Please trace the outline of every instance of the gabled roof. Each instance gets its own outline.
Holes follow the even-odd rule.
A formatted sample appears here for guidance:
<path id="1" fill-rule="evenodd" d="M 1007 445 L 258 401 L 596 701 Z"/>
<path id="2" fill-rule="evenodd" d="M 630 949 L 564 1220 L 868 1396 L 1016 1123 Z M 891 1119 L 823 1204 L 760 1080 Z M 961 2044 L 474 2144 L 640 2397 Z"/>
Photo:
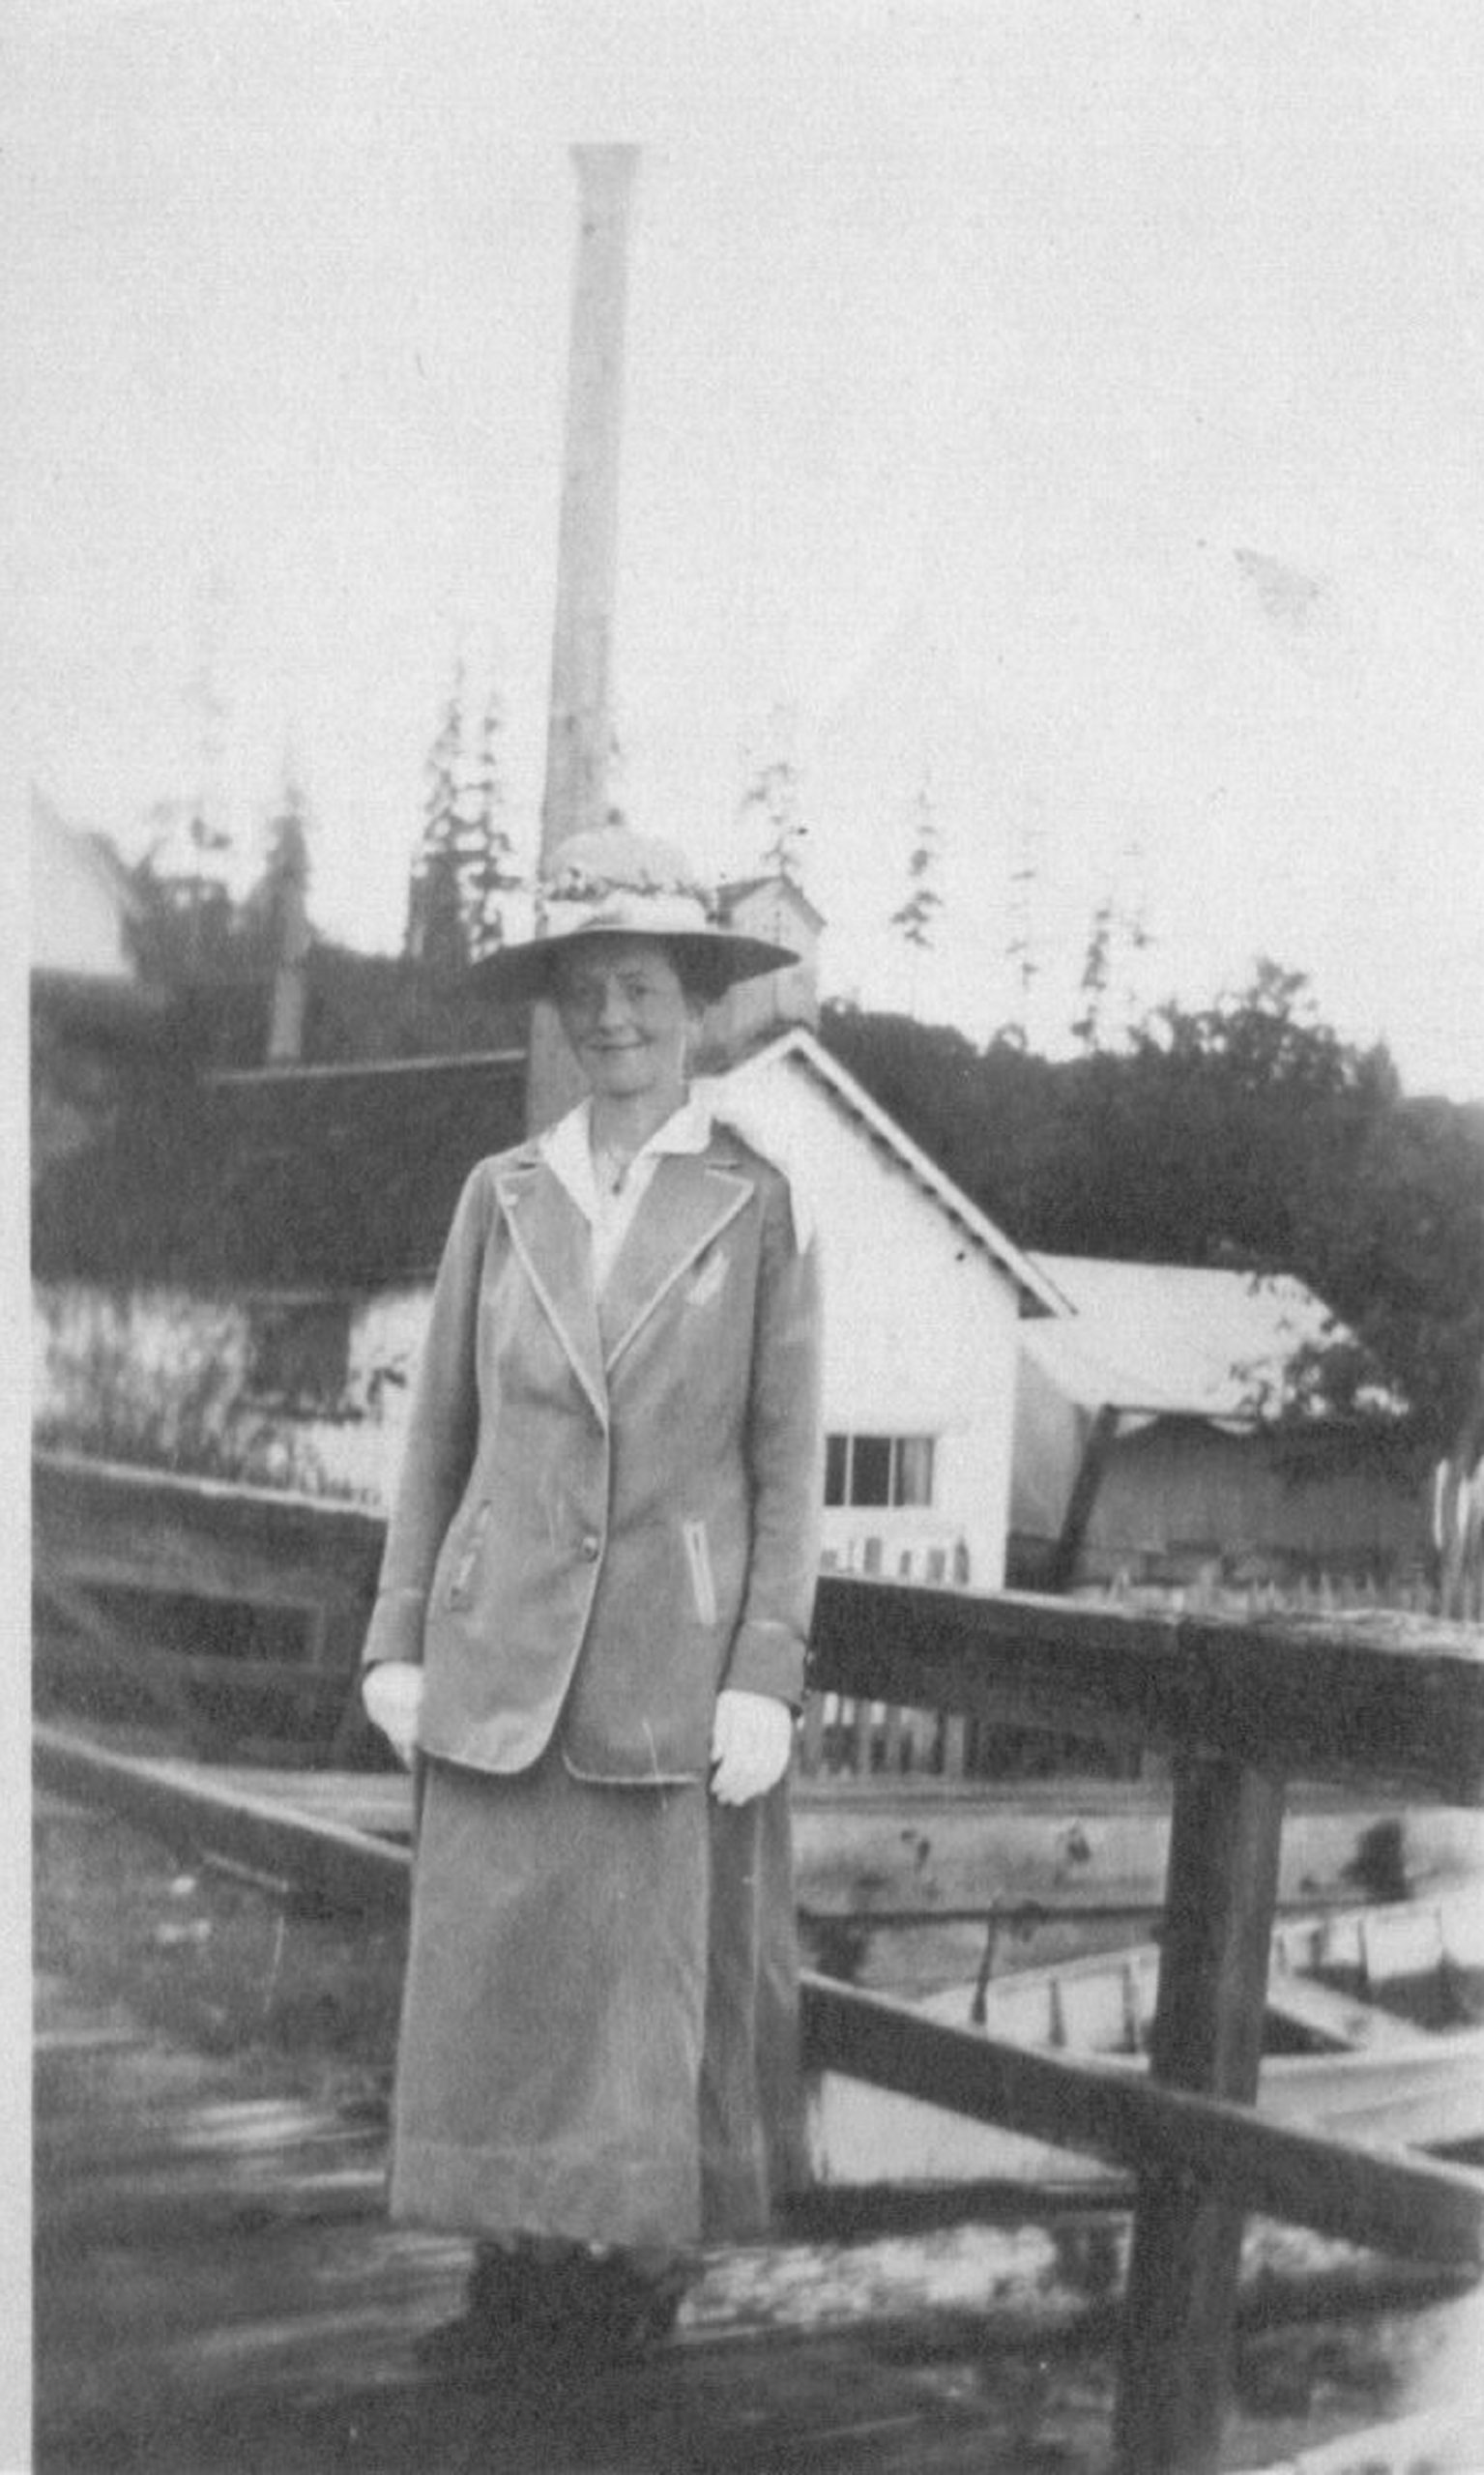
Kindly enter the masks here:
<path id="1" fill-rule="evenodd" d="M 805 1028 L 794 1027 L 718 1078 L 742 1088 L 781 1061 L 813 1077 L 832 1102 L 929 1197 L 975 1249 L 989 1258 L 1014 1282 L 1020 1294 L 1022 1314 L 1038 1317 L 1063 1315 L 1067 1305 L 1033 1257 L 1016 1247 L 980 1208 L 921 1150 L 866 1090 Z"/>
<path id="2" fill-rule="evenodd" d="M 40 788 L 32 783 L 29 795 L 30 826 L 34 849 L 55 854 L 61 862 L 90 879 L 122 917 L 136 918 L 143 906 L 138 890 L 111 839 L 101 831 L 73 826 Z"/>
<path id="3" fill-rule="evenodd" d="M 824 928 L 825 917 L 795 879 L 778 872 L 723 882 L 717 888 L 717 905 L 723 918 L 728 918 L 754 894 L 770 891 L 788 908 L 796 911 L 816 933 Z"/>
<path id="4" fill-rule="evenodd" d="M 138 974 L 129 940 L 142 908 L 138 892 L 115 849 L 104 835 L 73 826 L 34 783 L 29 799 L 30 942 L 31 983 L 48 994 L 102 1000 L 104 1008 L 129 1009 L 138 990 Z"/>
<path id="5" fill-rule="evenodd" d="M 1196 1416 L 1237 1426 L 1254 1425 L 1277 1407 L 1286 1371 L 1301 1349 L 1350 1337 L 1323 1300 L 1296 1276 L 1101 1260 L 1038 1252 L 1033 1260 L 1071 1310 L 1059 1321 L 1041 1323 L 1024 1336 L 1023 1346 L 1066 1397 L 1092 1411 L 1107 1405 L 1130 1414 Z"/>

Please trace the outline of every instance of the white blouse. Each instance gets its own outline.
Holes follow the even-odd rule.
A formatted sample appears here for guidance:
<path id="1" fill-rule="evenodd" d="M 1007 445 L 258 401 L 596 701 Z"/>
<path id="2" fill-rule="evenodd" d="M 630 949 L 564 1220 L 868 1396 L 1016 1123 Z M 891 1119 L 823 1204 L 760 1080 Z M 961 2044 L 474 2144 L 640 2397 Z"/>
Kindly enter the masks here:
<path id="1" fill-rule="evenodd" d="M 733 1126 L 750 1146 L 781 1171 L 788 1182 L 795 1242 L 801 1252 L 813 1241 L 815 1212 L 802 1188 L 797 1168 L 753 1098 L 737 1107 L 729 1092 L 717 1107 L 714 1078 L 702 1078 L 692 1088 L 686 1100 L 655 1131 L 616 1180 L 601 1178 L 594 1153 L 591 1131 L 592 1101 L 587 1097 L 539 1138 L 539 1149 L 590 1226 L 595 1294 L 601 1296 L 630 1222 L 662 1155 L 705 1150 L 716 1121 Z"/>
<path id="2" fill-rule="evenodd" d="M 616 1181 L 599 1177 L 591 1138 L 591 1098 L 582 1101 L 540 1139 L 541 1151 L 590 1226 L 595 1293 L 601 1296 L 630 1222 L 662 1156 L 668 1153 L 699 1153 L 711 1139 L 713 1119 L 710 1105 L 693 1093 L 644 1144 Z"/>

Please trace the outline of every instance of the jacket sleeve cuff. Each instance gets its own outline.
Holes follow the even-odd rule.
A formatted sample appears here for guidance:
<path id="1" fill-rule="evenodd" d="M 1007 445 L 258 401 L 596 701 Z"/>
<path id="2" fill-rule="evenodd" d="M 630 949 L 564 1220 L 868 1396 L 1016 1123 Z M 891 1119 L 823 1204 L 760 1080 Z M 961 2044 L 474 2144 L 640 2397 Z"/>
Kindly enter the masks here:
<path id="1" fill-rule="evenodd" d="M 422 1664 L 426 1595 L 421 1590 L 390 1590 L 377 1596 L 362 1653 L 363 1668 L 390 1661 L 419 1665 Z"/>
<path id="2" fill-rule="evenodd" d="M 771 1696 L 798 1710 L 803 1699 L 805 1645 L 797 1633 L 780 1622 L 745 1621 L 737 1634 L 723 1681 L 726 1687 Z"/>

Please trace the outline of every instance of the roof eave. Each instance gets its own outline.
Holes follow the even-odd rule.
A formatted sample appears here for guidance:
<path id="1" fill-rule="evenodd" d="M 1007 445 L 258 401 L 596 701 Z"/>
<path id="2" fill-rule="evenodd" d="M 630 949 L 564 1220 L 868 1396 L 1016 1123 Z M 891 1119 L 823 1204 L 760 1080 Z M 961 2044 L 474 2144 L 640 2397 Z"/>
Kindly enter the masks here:
<path id="1" fill-rule="evenodd" d="M 1060 1292 L 915 1142 L 807 1028 L 795 1025 L 729 1071 L 739 1074 L 754 1070 L 767 1061 L 793 1054 L 899 1159 L 906 1170 L 981 1252 L 988 1256 L 1017 1287 L 1022 1317 L 1062 1317 L 1067 1310 Z"/>

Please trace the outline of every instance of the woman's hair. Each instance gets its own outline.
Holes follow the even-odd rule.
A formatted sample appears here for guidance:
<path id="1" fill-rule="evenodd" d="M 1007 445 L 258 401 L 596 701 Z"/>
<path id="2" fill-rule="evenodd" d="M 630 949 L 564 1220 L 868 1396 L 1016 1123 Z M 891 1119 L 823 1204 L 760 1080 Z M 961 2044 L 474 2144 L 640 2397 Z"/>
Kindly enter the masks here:
<path id="1" fill-rule="evenodd" d="M 707 1006 L 717 1001 L 730 984 L 732 975 L 724 948 L 713 951 L 701 945 L 692 945 L 661 939 L 661 943 L 676 971 L 686 998 L 696 1005 Z"/>
<path id="2" fill-rule="evenodd" d="M 674 969 L 687 1002 L 700 1008 L 715 1003 L 730 984 L 732 975 L 729 957 L 723 945 L 712 950 L 705 941 L 644 932 L 639 941 L 659 948 Z M 560 990 L 562 953 L 572 949 L 570 946 L 552 951 L 546 975 L 547 993 L 555 1000 Z M 600 935 L 592 940 L 596 946 L 603 941 Z"/>

